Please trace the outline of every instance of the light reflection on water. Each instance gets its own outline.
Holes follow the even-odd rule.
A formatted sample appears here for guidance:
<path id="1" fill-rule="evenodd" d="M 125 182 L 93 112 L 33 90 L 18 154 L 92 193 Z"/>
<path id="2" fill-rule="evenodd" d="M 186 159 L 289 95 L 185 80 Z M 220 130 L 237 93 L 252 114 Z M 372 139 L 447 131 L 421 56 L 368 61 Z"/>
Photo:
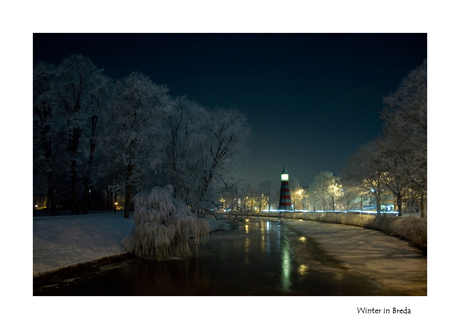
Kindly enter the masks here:
<path id="1" fill-rule="evenodd" d="M 282 249 L 282 259 L 281 268 L 282 266 L 281 275 L 281 283 L 283 291 L 289 291 L 289 289 L 291 285 L 291 259 L 290 252 L 289 243 L 287 239 L 284 239 Z"/>
<path id="2" fill-rule="evenodd" d="M 298 268 L 298 270 L 299 274 L 304 275 L 308 274 L 309 266 L 304 264 L 301 264 Z"/>

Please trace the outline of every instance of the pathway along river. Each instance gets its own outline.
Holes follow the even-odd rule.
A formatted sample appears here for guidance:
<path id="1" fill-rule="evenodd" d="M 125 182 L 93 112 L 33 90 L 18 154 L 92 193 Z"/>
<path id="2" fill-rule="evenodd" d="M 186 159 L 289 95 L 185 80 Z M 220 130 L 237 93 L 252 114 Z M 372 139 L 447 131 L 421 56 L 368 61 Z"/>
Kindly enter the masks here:
<path id="1" fill-rule="evenodd" d="M 200 248 L 199 255 L 185 259 L 172 259 L 160 262 L 144 259 L 130 259 L 85 270 L 60 277 L 56 280 L 45 285 L 34 286 L 34 295 L 95 296 L 312 296 L 394 296 L 407 294 L 389 286 L 385 286 L 365 275 L 351 271 L 340 261 L 329 254 L 312 238 L 293 230 L 289 224 L 254 218 L 243 223 L 239 223 L 229 230 L 211 233 L 209 242 Z M 317 226 L 334 224 L 310 223 Z"/>

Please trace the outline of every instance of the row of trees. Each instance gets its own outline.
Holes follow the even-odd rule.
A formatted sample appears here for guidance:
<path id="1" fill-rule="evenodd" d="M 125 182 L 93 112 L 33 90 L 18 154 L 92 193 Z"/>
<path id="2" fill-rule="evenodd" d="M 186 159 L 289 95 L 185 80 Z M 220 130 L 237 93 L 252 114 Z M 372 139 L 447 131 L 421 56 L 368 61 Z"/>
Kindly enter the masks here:
<path id="1" fill-rule="evenodd" d="M 184 96 L 174 98 L 169 95 L 167 86 L 154 84 L 145 74 L 135 72 L 122 79 L 115 81 L 109 77 L 88 58 L 81 55 L 72 55 L 57 66 L 45 63 L 41 63 L 34 67 L 33 77 L 34 169 L 34 194 L 46 194 L 51 215 L 57 214 L 57 205 L 67 201 L 72 214 L 88 213 L 91 195 L 103 193 L 106 206 L 111 206 L 117 195 L 124 195 L 125 217 L 129 217 L 129 209 L 133 193 L 153 186 L 171 184 L 174 188 L 175 197 L 182 199 L 194 211 L 206 208 L 215 196 L 215 191 L 221 180 L 216 179 L 230 168 L 244 151 L 245 142 L 252 136 L 244 116 L 236 109 L 211 109 L 203 107 Z"/>
<path id="2" fill-rule="evenodd" d="M 228 185 L 226 190 L 222 191 L 220 202 L 221 209 L 232 210 L 243 210 L 259 212 L 266 211 L 277 210 L 279 205 L 280 183 L 268 180 L 255 185 L 248 184 L 242 181 L 238 181 Z M 332 172 L 324 172 L 320 173 L 309 186 L 301 186 L 299 181 L 296 177 L 291 177 L 289 182 L 292 210 L 302 210 L 329 209 L 334 210 L 337 202 L 343 202 L 343 192 L 339 177 L 335 177 Z"/>

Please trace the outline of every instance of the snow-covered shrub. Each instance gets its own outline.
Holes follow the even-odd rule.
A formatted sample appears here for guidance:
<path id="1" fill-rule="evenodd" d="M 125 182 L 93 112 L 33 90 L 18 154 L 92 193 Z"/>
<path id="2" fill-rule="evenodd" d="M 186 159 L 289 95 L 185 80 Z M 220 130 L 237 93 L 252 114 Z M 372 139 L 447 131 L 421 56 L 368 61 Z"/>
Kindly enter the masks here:
<path id="1" fill-rule="evenodd" d="M 408 241 L 413 245 L 423 250 L 427 249 L 427 218 L 398 217 L 377 216 L 364 227 L 378 230 L 385 233 Z"/>
<path id="2" fill-rule="evenodd" d="M 346 213 L 307 213 L 303 215 L 303 219 L 322 222 L 342 224 L 363 227 L 369 229 L 377 230 L 386 234 L 406 240 L 413 245 L 423 250 L 427 250 L 427 219 L 406 217 L 401 217 L 380 215 L 368 214 Z"/>
<path id="3" fill-rule="evenodd" d="M 124 238 L 122 242 L 125 250 L 140 257 L 155 258 L 159 260 L 173 256 L 182 257 L 191 256 L 193 252 L 197 253 L 199 245 L 205 243 L 209 236 L 209 224 L 206 220 L 198 218 L 195 214 L 191 212 L 185 204 L 181 201 L 172 197 L 173 193 L 173 187 L 169 185 L 163 188 L 159 187 L 155 187 L 150 190 L 146 190 L 139 193 L 134 197 L 134 218 L 136 227 L 132 235 Z"/>

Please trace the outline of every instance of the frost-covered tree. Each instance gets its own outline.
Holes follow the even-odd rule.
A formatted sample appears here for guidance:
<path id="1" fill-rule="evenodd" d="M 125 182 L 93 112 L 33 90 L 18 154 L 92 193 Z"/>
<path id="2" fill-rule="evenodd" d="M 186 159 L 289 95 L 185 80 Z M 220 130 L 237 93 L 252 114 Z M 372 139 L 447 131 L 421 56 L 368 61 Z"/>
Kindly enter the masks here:
<path id="1" fill-rule="evenodd" d="M 411 180 L 413 173 L 416 169 L 409 159 L 411 156 L 409 150 L 405 150 L 405 148 L 393 148 L 390 139 L 379 139 L 379 146 L 382 156 L 381 160 L 383 168 L 383 172 L 381 176 L 381 180 L 385 186 L 387 188 L 391 191 L 396 201 L 399 216 L 402 216 L 402 203 L 403 199 L 408 193 L 412 187 Z"/>
<path id="2" fill-rule="evenodd" d="M 148 174 L 158 167 L 162 160 L 160 151 L 162 147 L 162 124 L 161 119 L 165 117 L 169 110 L 170 100 L 167 87 L 154 84 L 148 77 L 138 72 L 136 72 L 115 83 L 114 90 L 114 96 L 110 105 L 111 110 L 108 116 L 108 122 L 110 122 L 110 132 L 107 133 L 106 144 L 107 153 L 114 168 L 118 168 L 124 170 L 125 201 L 124 216 L 128 219 L 133 187 L 142 188 L 142 181 L 146 179 Z"/>
<path id="3" fill-rule="evenodd" d="M 293 210 L 299 210 L 302 204 L 303 199 L 303 195 L 299 180 L 295 177 L 291 177 L 289 181 L 290 193 L 291 199 L 291 203 L 293 206 Z"/>
<path id="4" fill-rule="evenodd" d="M 381 113 L 381 117 L 384 121 L 383 128 L 383 135 L 361 147 L 355 154 L 350 157 L 344 169 L 344 177 L 347 182 L 362 189 L 375 197 L 377 205 L 377 212 L 380 212 L 381 196 L 385 189 L 391 191 L 395 199 L 399 215 L 402 215 L 402 200 L 409 192 L 419 194 L 421 206 L 421 216 L 424 217 L 424 198 L 427 192 L 427 64 L 426 59 L 420 66 L 404 78 L 400 86 L 395 92 L 384 98 L 385 106 Z"/>
<path id="5" fill-rule="evenodd" d="M 421 215 L 424 216 L 424 197 L 427 192 L 427 61 L 425 60 L 421 65 L 404 78 L 400 86 L 395 92 L 384 98 L 385 107 L 381 113 L 381 117 L 384 121 L 384 137 L 381 144 L 386 162 L 387 172 L 385 182 L 399 201 L 408 188 L 418 191 L 421 199 Z"/>
<path id="6" fill-rule="evenodd" d="M 356 185 L 353 181 L 346 181 L 343 177 L 341 181 L 342 183 L 343 195 L 340 200 L 340 201 L 344 203 L 346 207 L 345 210 L 348 211 L 353 204 L 357 204 L 353 202 L 355 201 L 363 195 L 365 191 L 363 189 L 360 185 Z"/>
<path id="7" fill-rule="evenodd" d="M 167 183 L 173 185 L 176 197 L 185 201 L 195 212 L 210 207 L 216 208 L 222 188 L 221 179 L 216 180 L 215 178 L 231 170 L 243 150 L 245 141 L 250 137 L 250 130 L 247 126 L 245 118 L 241 113 L 236 110 L 219 109 L 215 110 L 209 110 L 183 96 L 175 99 L 174 104 L 165 124 L 167 130 L 166 137 L 167 143 L 165 155 L 166 159 L 163 170 L 167 179 Z"/>
<path id="8" fill-rule="evenodd" d="M 377 140 L 373 140 L 360 147 L 348 160 L 342 172 L 343 178 L 347 183 L 348 189 L 354 186 L 362 190 L 362 195 L 371 195 L 375 198 L 376 202 L 377 213 L 380 213 L 381 197 L 384 187 L 383 177 L 385 170 L 383 155 Z"/>
<path id="9" fill-rule="evenodd" d="M 145 190 L 137 194 L 134 198 L 134 218 L 136 227 L 132 235 L 125 237 L 122 242 L 125 250 L 140 257 L 154 258 L 160 260 L 173 256 L 180 257 L 186 257 L 198 252 L 199 245 L 205 243 L 209 234 L 209 225 L 207 221 L 199 218 L 193 213 L 189 209 L 183 202 L 173 197 L 173 187 L 169 185 L 164 188 L 156 187 L 150 190 Z"/>
<path id="10" fill-rule="evenodd" d="M 271 205 L 270 202 L 273 202 L 276 198 L 276 193 L 278 185 L 273 181 L 267 180 L 267 181 L 260 182 L 258 186 L 259 192 L 263 195 L 263 199 L 264 199 L 268 207 L 268 208 L 269 213 L 271 209 Z"/>
<path id="11" fill-rule="evenodd" d="M 164 173 L 168 184 L 171 184 L 174 188 L 175 197 L 179 198 L 188 204 L 192 206 L 196 205 L 198 201 L 199 180 L 204 166 L 206 157 L 204 144 L 206 139 L 203 127 L 202 121 L 206 111 L 203 107 L 196 103 L 191 101 L 184 95 L 175 99 L 170 112 L 165 121 L 166 132 L 165 137 L 168 142 L 165 149 Z"/>
<path id="12" fill-rule="evenodd" d="M 62 123 L 57 107 L 55 93 L 55 88 L 57 69 L 54 65 L 44 63 L 40 63 L 34 68 L 33 75 L 33 128 L 34 146 L 33 150 L 34 180 L 34 191 L 38 193 L 41 185 L 46 192 L 48 200 L 49 208 L 51 215 L 57 215 L 56 205 L 57 203 L 55 192 L 58 174 L 61 172 L 63 159 L 63 144 L 59 143 Z"/>
<path id="13" fill-rule="evenodd" d="M 85 157 L 83 149 L 81 145 L 81 140 L 88 136 L 91 139 L 92 132 L 88 132 L 87 136 L 84 135 L 87 128 L 95 131 L 96 127 L 93 122 L 94 114 L 100 109 L 101 95 L 100 91 L 105 83 L 106 79 L 103 75 L 102 70 L 97 68 L 95 64 L 87 57 L 80 55 L 73 55 L 68 58 L 64 59 L 57 69 L 57 80 L 55 88 L 57 103 L 65 118 L 65 125 L 66 141 L 68 156 L 68 170 L 70 174 L 71 194 L 71 214 L 78 214 L 77 187 L 79 177 L 84 176 L 82 162 Z M 89 157 L 93 153 L 90 146 Z"/>
<path id="14" fill-rule="evenodd" d="M 310 197 L 313 202 L 317 205 L 321 205 L 324 211 L 329 207 L 335 212 L 335 204 L 336 200 L 340 198 L 344 194 L 341 190 L 340 179 L 339 177 L 335 177 L 332 172 L 327 171 L 323 171 L 313 179 L 310 190 Z"/>
<path id="15" fill-rule="evenodd" d="M 227 170 L 231 170 L 232 166 L 235 166 L 240 157 L 244 152 L 245 142 L 252 137 L 251 130 L 247 125 L 245 116 L 236 109 L 215 109 L 207 112 L 202 122 L 204 131 L 206 133 L 203 145 L 205 158 L 203 164 L 202 172 L 200 176 L 200 184 L 198 194 L 199 197 L 198 202 L 202 202 L 212 183 L 215 176 L 222 173 Z"/>
<path id="16" fill-rule="evenodd" d="M 107 76 L 102 74 L 98 74 L 93 77 L 94 81 L 94 85 L 90 92 L 90 96 L 91 102 L 89 106 L 86 129 L 83 131 L 85 137 L 86 151 L 84 152 L 86 160 L 86 167 L 83 178 L 83 199 L 82 201 L 83 213 L 88 213 L 89 192 L 92 186 L 96 184 L 106 173 L 101 166 L 102 158 L 101 148 L 103 132 L 100 128 L 108 123 L 102 121 L 106 116 L 106 112 L 109 110 L 108 105 L 112 95 L 112 80 Z M 95 159 L 98 159 L 98 165 L 95 164 Z M 95 152 L 99 149 L 99 153 Z"/>

